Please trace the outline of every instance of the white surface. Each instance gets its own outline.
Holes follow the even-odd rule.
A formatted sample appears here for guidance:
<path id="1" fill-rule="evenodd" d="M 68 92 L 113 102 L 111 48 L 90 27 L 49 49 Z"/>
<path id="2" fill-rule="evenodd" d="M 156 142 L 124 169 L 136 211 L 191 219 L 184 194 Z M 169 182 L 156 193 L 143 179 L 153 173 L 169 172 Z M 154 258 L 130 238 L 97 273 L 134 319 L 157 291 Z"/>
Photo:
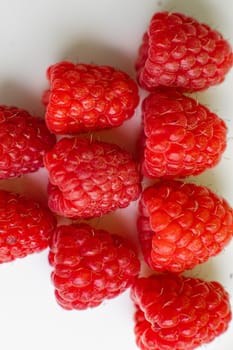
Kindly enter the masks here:
<path id="1" fill-rule="evenodd" d="M 181 11 L 207 23 L 220 31 L 233 44 L 233 20 L 232 1 L 228 0 L 169 0 L 88 0 L 1 0 L 0 5 L 1 18 L 0 25 L 0 41 L 1 45 L 0 64 L 0 103 L 18 105 L 38 114 L 42 112 L 39 96 L 46 85 L 45 70 L 51 64 L 63 59 L 113 65 L 134 75 L 133 64 L 141 38 L 153 13 L 159 10 Z M 133 308 L 127 292 L 115 299 L 104 303 L 101 307 L 87 311 L 75 312 L 64 311 L 57 305 L 53 296 L 53 287 L 50 281 L 50 268 L 47 262 L 47 251 L 18 261 L 0 266 L 0 347 L 5 350 L 77 349 L 86 350 L 96 349 L 107 350 L 136 350 L 133 331 Z M 233 102 L 232 98 L 233 78 L 233 70 L 222 85 L 196 95 L 200 101 L 206 104 L 226 121 L 229 129 L 228 136 L 228 147 L 219 166 L 194 179 L 198 183 L 207 185 L 227 199 L 233 206 L 233 184 L 232 179 L 233 157 Z M 217 257 L 188 273 L 211 281 L 215 279 L 222 283 L 233 297 L 233 242 Z M 27 193 L 32 197 L 46 201 L 46 173 L 43 169 L 39 174 L 29 175 L 20 180 L 4 181 L 0 182 L 1 188 L 13 189 Z M 128 231 L 132 237 L 136 234 L 135 225 L 136 204 L 132 204 L 128 209 L 122 210 L 95 221 L 96 226 L 110 228 L 114 232 Z M 124 126 L 115 130 L 99 134 L 106 140 L 114 140 L 128 149 L 133 150 L 139 124 L 139 113 L 130 121 L 126 122 Z M 210 350 L 233 349 L 233 322 L 226 334 L 204 348 Z"/>

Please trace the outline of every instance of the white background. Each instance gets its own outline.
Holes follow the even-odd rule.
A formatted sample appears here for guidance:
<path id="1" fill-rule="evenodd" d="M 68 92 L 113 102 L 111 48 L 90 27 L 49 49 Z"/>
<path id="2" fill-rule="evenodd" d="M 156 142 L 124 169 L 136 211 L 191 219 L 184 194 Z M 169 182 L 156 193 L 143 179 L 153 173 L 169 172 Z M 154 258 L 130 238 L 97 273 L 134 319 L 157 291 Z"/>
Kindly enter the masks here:
<path id="1" fill-rule="evenodd" d="M 179 11 L 195 17 L 199 20 L 207 23 L 219 31 L 233 44 L 233 18 L 232 1 L 228 0 L 159 0 L 38 0 L 0 0 L 0 7 L 0 103 L 23 107 L 38 115 L 44 113 L 40 101 L 40 96 L 46 85 L 45 70 L 51 64 L 64 59 L 71 59 L 77 62 L 108 64 L 124 70 L 134 77 L 133 65 L 142 36 L 154 12 L 161 10 Z M 53 349 L 86 350 L 96 349 L 101 350 L 136 350 L 133 331 L 133 308 L 127 292 L 95 309 L 84 311 L 66 311 L 57 306 L 53 294 L 53 288 L 50 281 L 50 268 L 47 262 L 47 251 L 30 257 L 0 266 L 0 348 L 6 350 L 20 349 L 29 350 Z M 233 184 L 232 177 L 233 155 L 233 73 L 232 70 L 224 83 L 207 91 L 194 95 L 225 120 L 228 127 L 228 146 L 220 164 L 215 168 L 192 180 L 200 184 L 208 185 L 212 190 L 225 197 L 233 207 Z M 233 244 L 230 244 L 219 256 L 187 273 L 210 281 L 214 279 L 222 283 L 233 297 Z M 28 175 L 20 179 L 0 182 L 0 188 L 17 190 L 41 201 L 46 202 L 46 172 L 42 169 L 38 174 Z M 133 238 L 136 234 L 135 224 L 136 202 L 127 209 L 118 211 L 94 222 L 96 226 L 108 228 L 113 232 L 125 232 Z M 114 141 L 133 152 L 140 120 L 139 108 L 134 118 L 115 130 L 97 134 L 103 139 Z M 233 343 L 233 323 L 227 332 L 205 348 L 209 350 L 232 349 Z"/>

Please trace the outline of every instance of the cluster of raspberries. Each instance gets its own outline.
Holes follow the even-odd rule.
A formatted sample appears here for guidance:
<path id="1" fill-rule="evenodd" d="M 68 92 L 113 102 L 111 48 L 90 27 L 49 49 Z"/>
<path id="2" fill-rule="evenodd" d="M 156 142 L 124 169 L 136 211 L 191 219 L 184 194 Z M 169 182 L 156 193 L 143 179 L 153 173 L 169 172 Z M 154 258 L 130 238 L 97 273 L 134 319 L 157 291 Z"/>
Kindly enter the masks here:
<path id="1" fill-rule="evenodd" d="M 48 206 L 44 207 L 39 203 L 22 195 L 0 190 L 0 263 L 8 262 L 48 248 L 56 301 L 63 308 L 80 310 L 100 305 L 104 300 L 113 298 L 129 288 L 131 298 L 135 306 L 135 329 L 136 343 L 141 350 L 191 350 L 210 341 L 227 330 L 231 317 L 229 295 L 217 281 L 207 282 L 197 278 L 185 277 L 182 273 L 218 254 L 227 246 L 233 235 L 233 211 L 229 204 L 206 187 L 181 180 L 191 175 L 197 175 L 218 164 L 226 147 L 227 126 L 222 119 L 191 96 L 192 92 L 204 90 L 222 82 L 233 64 L 233 53 L 229 44 L 220 33 L 184 14 L 161 12 L 153 15 L 142 41 L 135 64 L 136 82 L 126 73 L 109 66 L 100 66 L 84 63 L 58 62 L 47 69 L 48 89 L 43 93 L 42 100 L 45 107 L 45 118 L 36 117 L 18 107 L 0 106 L 0 179 L 9 179 L 33 172 L 44 166 L 48 175 Z M 93 227 L 88 220 L 128 206 L 132 202 L 139 201 L 137 224 L 139 248 L 142 254 L 140 259 L 135 246 L 126 235 L 112 233 Z M 139 87 L 148 92 L 141 104 L 141 130 L 135 156 L 113 143 L 109 143 L 94 139 L 90 132 L 118 127 L 134 116 L 139 103 Z M 151 268 L 151 276 L 144 276 L 140 271 L 142 259 Z M 142 182 L 143 177 L 150 178 L 153 184 L 143 189 Z M 68 218 L 73 221 L 69 224 L 59 224 L 59 217 Z"/>

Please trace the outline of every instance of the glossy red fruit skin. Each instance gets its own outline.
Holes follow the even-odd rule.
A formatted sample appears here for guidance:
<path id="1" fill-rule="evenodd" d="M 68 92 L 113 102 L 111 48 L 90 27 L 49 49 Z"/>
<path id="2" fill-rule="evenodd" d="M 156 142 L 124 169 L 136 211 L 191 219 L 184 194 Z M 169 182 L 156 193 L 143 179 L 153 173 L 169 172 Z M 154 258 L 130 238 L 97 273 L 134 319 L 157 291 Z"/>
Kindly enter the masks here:
<path id="1" fill-rule="evenodd" d="M 44 163 L 49 175 L 50 184 L 48 189 L 49 197 L 48 203 L 51 210 L 60 215 L 73 218 L 86 218 L 99 217 L 120 208 L 124 208 L 139 197 L 141 190 L 140 176 L 137 163 L 133 160 L 131 155 L 116 145 L 84 138 L 69 138 L 65 137 L 60 140 L 51 151 L 46 154 L 44 159 Z"/>
<path id="2" fill-rule="evenodd" d="M 118 235 L 112 234 L 104 230 L 94 228 L 86 224 L 76 224 L 71 225 L 63 225 L 58 227 L 53 238 L 49 254 L 49 261 L 53 268 L 52 275 L 52 281 L 54 285 L 56 299 L 59 305 L 65 309 L 69 310 L 73 309 L 80 310 L 98 306 L 105 300 L 113 298 L 125 291 L 134 281 L 140 270 L 140 263 L 134 250 L 127 241 Z"/>
<path id="3" fill-rule="evenodd" d="M 209 258 L 217 255 L 226 247 L 232 238 L 233 234 L 233 211 L 225 199 L 218 196 L 206 187 L 174 180 L 166 181 L 164 180 L 145 189 L 140 198 L 138 219 L 137 223 L 139 240 L 144 257 L 148 265 L 153 269 L 160 272 L 167 272 L 179 273 L 191 269 L 197 265 L 206 262 Z"/>
<path id="4" fill-rule="evenodd" d="M 56 220 L 54 216 L 47 207 L 42 206 L 41 204 L 34 200 L 26 198 L 25 196 L 10 192 L 0 190 L 0 230 L 1 234 L 0 239 L 0 263 L 10 262 L 18 258 L 22 258 L 34 253 L 40 252 L 49 246 L 50 241 L 56 226 Z"/>
<path id="5" fill-rule="evenodd" d="M 135 321 L 135 329 L 136 343 L 141 350 L 192 350 L 202 345 L 209 343 L 222 334 L 227 330 L 232 317 L 230 302 L 228 293 L 221 284 L 215 281 L 211 282 L 207 282 L 200 279 L 174 275 L 172 274 L 166 274 L 164 275 L 156 275 L 137 279 L 131 289 L 131 297 L 136 306 Z"/>
<path id="6" fill-rule="evenodd" d="M 180 13 L 162 12 L 154 14 L 150 22 L 148 29 L 144 35 L 139 51 L 135 66 L 137 73 L 137 78 L 141 87 L 147 90 L 152 90 L 156 87 L 161 86 L 174 87 L 187 92 L 200 91 L 223 82 L 226 75 L 233 65 L 233 58 L 232 49 L 229 43 L 225 40 L 221 34 L 207 25 L 200 23 L 195 19 Z"/>
<path id="7" fill-rule="evenodd" d="M 92 64 L 75 64 L 63 61 L 50 66 L 47 71 L 47 77 L 51 86 L 44 94 L 42 98 L 43 103 L 47 106 L 45 120 L 50 131 L 56 134 L 74 134 L 96 130 L 117 127 L 121 125 L 124 121 L 132 117 L 139 102 L 138 88 L 136 83 L 124 72 L 109 66 L 99 66 Z"/>
<path id="8" fill-rule="evenodd" d="M 145 176 L 152 178 L 183 178 L 192 175 L 197 175 L 202 173 L 207 169 L 212 168 L 218 164 L 226 148 L 227 140 L 227 128 L 225 122 L 214 113 L 194 99 L 174 90 L 164 89 L 149 94 L 144 100 L 142 104 L 142 110 L 143 130 L 145 139 L 144 144 L 142 160 L 142 171 Z"/>
<path id="9" fill-rule="evenodd" d="M 0 179 L 5 179 L 22 176 L 21 175 L 37 171 L 39 168 L 43 167 L 43 155 L 52 148 L 56 141 L 56 137 L 50 133 L 46 126 L 43 118 L 35 117 L 30 114 L 26 110 L 16 107 L 1 105 L 0 108 L 0 152 L 1 156 L 0 163 Z"/>

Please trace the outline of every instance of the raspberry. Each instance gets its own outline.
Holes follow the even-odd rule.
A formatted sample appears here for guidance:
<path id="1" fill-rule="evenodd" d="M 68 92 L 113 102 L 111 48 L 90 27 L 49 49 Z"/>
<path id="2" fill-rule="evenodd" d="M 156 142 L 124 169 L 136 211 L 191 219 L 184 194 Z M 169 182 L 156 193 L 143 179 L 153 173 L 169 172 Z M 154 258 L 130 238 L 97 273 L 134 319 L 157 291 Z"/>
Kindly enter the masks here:
<path id="1" fill-rule="evenodd" d="M 52 148 L 56 141 L 55 135 L 50 134 L 43 119 L 38 117 L 31 116 L 27 111 L 16 107 L 11 107 L 2 105 L 0 108 L 0 151 L 1 155 L 0 166 L 0 179 L 5 179 L 20 176 L 24 174 L 37 171 L 41 167 L 43 166 L 43 157 L 46 152 Z"/>
<path id="2" fill-rule="evenodd" d="M 50 91 L 46 91 L 41 100 L 47 105 L 46 118 L 46 122 L 49 129 L 56 134 L 72 134 L 89 131 L 120 126 L 123 122 L 133 116 L 136 107 L 139 101 L 138 90 L 136 83 L 125 73 L 108 66 L 99 66 L 92 64 L 74 64 L 70 62 L 60 62 L 48 68 L 47 75 L 50 85 Z"/>
<path id="3" fill-rule="evenodd" d="M 49 188 L 49 205 L 50 209 L 59 215 L 76 218 L 88 218 L 101 216 L 118 208 L 122 208 L 127 207 L 130 203 L 138 198 L 141 190 L 140 177 L 137 164 L 133 161 L 131 156 L 128 152 L 124 151 L 117 145 L 77 137 L 75 138 L 62 138 L 55 146 L 52 150 L 45 155 L 44 162 L 49 174 L 50 185 Z"/>
<path id="4" fill-rule="evenodd" d="M 179 13 L 162 12 L 154 14 L 151 20 L 148 29 L 144 35 L 135 66 L 139 83 L 144 89 L 151 90 L 156 87 L 160 86 L 175 87 L 185 91 L 191 92 L 205 89 L 222 82 L 233 64 L 233 55 L 230 45 L 219 32 L 211 29 L 208 25 L 200 23 L 195 19 Z"/>
<path id="5" fill-rule="evenodd" d="M 140 199 L 139 210 L 138 227 L 139 239 L 144 257 L 149 266 L 153 269 L 161 272 L 166 271 L 178 273 L 188 269 L 191 269 L 198 264 L 203 263 L 211 257 L 216 255 L 221 252 L 231 239 L 233 234 L 233 211 L 225 200 L 219 197 L 206 187 L 172 180 L 168 181 L 164 180 L 144 190 Z"/>
<path id="6" fill-rule="evenodd" d="M 54 216 L 48 209 L 37 202 L 15 193 L 0 190 L 0 230 L 1 234 L 0 239 L 0 263 L 9 262 L 14 260 L 17 258 L 22 258 L 33 253 L 39 252 L 48 247 L 51 238 L 56 225 L 56 221 Z"/>
<path id="7" fill-rule="evenodd" d="M 128 243 L 121 237 L 117 235 L 112 235 L 106 231 L 96 229 L 86 224 L 77 224 L 75 225 L 63 225 L 58 227 L 54 235 L 49 256 L 49 261 L 53 267 L 52 280 L 55 287 L 55 294 L 58 304 L 65 309 L 84 309 L 100 305 L 105 299 L 109 299 L 117 296 L 131 286 L 139 272 L 140 264 L 135 252 L 130 248 Z"/>
<path id="8" fill-rule="evenodd" d="M 153 178 L 160 178 L 185 177 L 191 175 L 197 175 L 218 164 L 226 147 L 226 137 L 227 129 L 224 121 L 195 100 L 176 91 L 165 90 L 152 93 L 144 100 L 142 105 L 145 140 L 144 153 L 142 163 L 142 172 L 147 176 Z"/>
<path id="9" fill-rule="evenodd" d="M 136 305 L 135 322 L 135 332 L 137 344 L 141 350 L 192 350 L 204 344 L 209 343 L 222 334 L 228 329 L 229 323 L 232 317 L 228 293 L 224 289 L 217 281 L 207 282 L 200 279 L 173 275 L 156 275 L 137 279 L 131 290 L 131 296 Z"/>

